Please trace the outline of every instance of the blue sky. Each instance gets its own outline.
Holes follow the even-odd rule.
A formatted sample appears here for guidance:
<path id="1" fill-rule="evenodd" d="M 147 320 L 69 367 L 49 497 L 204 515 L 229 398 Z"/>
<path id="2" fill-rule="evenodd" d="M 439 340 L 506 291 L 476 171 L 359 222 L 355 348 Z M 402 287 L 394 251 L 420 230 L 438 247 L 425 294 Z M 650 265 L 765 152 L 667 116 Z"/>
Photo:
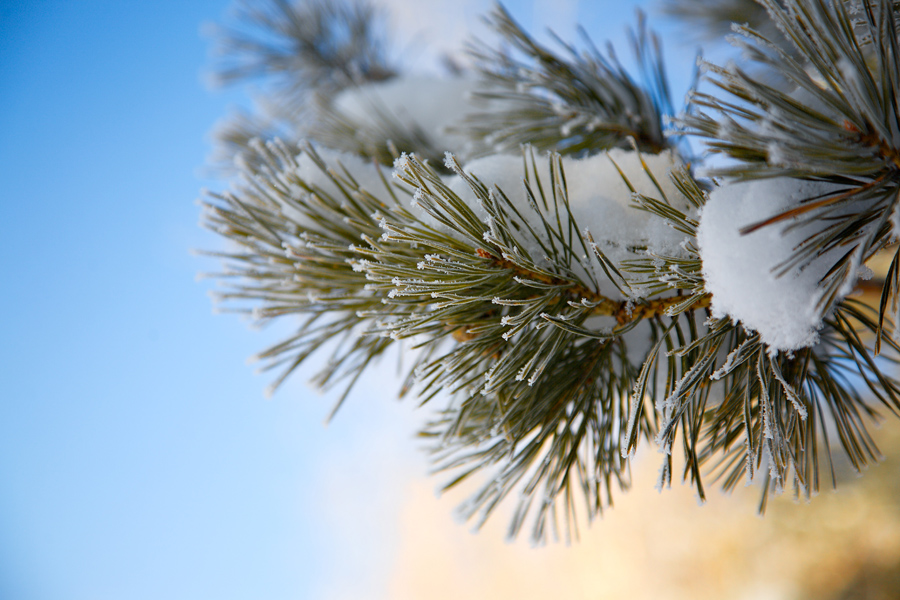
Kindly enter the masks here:
<path id="1" fill-rule="evenodd" d="M 411 496 L 409 481 L 425 480 L 427 467 L 412 438 L 417 418 L 411 406 L 394 402 L 391 368 L 364 381 L 329 428 L 321 424 L 335 398 L 313 394 L 302 381 L 315 371 L 307 368 L 271 400 L 262 399 L 266 378 L 245 365 L 245 358 L 278 338 L 278 330 L 252 331 L 234 316 L 214 316 L 206 293 L 211 283 L 195 281 L 195 273 L 216 266 L 188 254 L 190 248 L 219 248 L 219 241 L 198 228 L 198 189 L 219 183 L 205 180 L 201 170 L 210 148 L 207 133 L 229 104 L 246 101 L 238 91 L 212 93 L 201 84 L 209 46 L 199 33 L 202 22 L 220 21 L 229 4 L 226 0 L 135 2 L 46 0 L 0 3 L 0 196 L 3 211 L 0 262 L 6 283 L 0 302 L 4 315 L 0 331 L 0 598 L 29 600 L 384 597 L 393 553 L 399 544 L 398 511 Z M 622 37 L 622 24 L 633 22 L 630 3 L 523 2 L 509 5 L 526 26 L 539 16 L 564 33 L 579 16 L 598 40 Z M 452 38 L 488 2 L 462 2 L 443 28 Z M 452 504 L 442 502 L 440 509 L 449 521 Z M 609 31 L 596 30 L 601 17 Z"/>

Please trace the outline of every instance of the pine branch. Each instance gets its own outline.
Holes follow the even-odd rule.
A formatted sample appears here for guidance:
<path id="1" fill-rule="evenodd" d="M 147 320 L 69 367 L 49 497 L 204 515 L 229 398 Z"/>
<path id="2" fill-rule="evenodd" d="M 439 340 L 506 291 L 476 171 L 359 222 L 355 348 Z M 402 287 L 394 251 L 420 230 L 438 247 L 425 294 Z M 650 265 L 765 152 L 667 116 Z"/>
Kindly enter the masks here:
<path id="1" fill-rule="evenodd" d="M 271 140 L 277 137 L 293 144 L 315 136 L 310 124 L 328 116 L 322 98 L 331 99 L 340 91 L 369 83 L 390 80 L 399 74 L 389 59 L 385 31 L 379 11 L 365 0 L 253 0 L 244 0 L 235 6 L 232 26 L 212 28 L 217 59 L 211 80 L 220 85 L 229 85 L 249 80 L 264 83 L 264 92 L 258 96 L 254 112 L 238 112 L 221 123 L 213 134 L 216 146 L 212 157 L 216 168 L 226 174 L 232 170 L 232 158 L 242 154 L 250 160 L 254 153 L 245 151 L 253 138 Z M 401 144 L 402 149 L 419 150 L 420 146 L 405 147 Z M 399 143 L 406 139 L 395 135 L 394 140 Z"/>
<path id="2" fill-rule="evenodd" d="M 791 177 L 834 183 L 819 195 L 801 198 L 790 207 L 744 229 L 745 233 L 778 223 L 792 223 L 792 228 L 819 223 L 816 229 L 780 267 L 784 270 L 809 264 L 820 257 L 840 253 L 828 273 L 819 313 L 823 315 L 854 286 L 858 267 L 886 245 L 896 233 L 891 222 L 900 183 L 900 137 L 900 118 L 896 109 L 900 82 L 900 49 L 897 41 L 894 3 L 887 0 L 865 0 L 854 15 L 846 2 L 828 4 L 815 0 L 793 0 L 784 7 L 772 1 L 764 2 L 771 16 L 796 53 L 790 55 L 757 32 L 742 26 L 737 29 L 744 35 L 735 41 L 756 63 L 776 72 L 793 88 L 786 91 L 758 79 L 733 64 L 725 68 L 709 65 L 711 82 L 734 99 L 728 102 L 708 94 L 694 94 L 695 105 L 712 111 L 712 115 L 700 113 L 684 118 L 689 132 L 707 139 L 710 150 L 735 159 L 725 166 L 710 170 L 711 175 L 740 179 Z"/>
<path id="3" fill-rule="evenodd" d="M 333 92 L 354 84 L 388 79 L 396 75 L 396 70 L 389 62 L 376 9 L 366 2 L 358 0 L 344 1 L 307 0 L 292 3 L 287 0 L 266 0 L 254 3 L 244 2 L 236 6 L 233 26 L 216 30 L 219 62 L 215 69 L 217 81 L 224 85 L 248 79 L 265 78 L 290 97 L 301 98 L 313 90 Z"/>
<path id="4" fill-rule="evenodd" d="M 395 172 L 401 183 L 386 187 L 371 174 L 364 177 L 380 191 L 372 193 L 359 186 L 363 163 L 353 161 L 355 182 L 335 164 L 330 167 L 309 147 L 299 159 L 277 144 L 256 145 L 257 159 L 246 164 L 246 183 L 233 194 L 214 197 L 207 220 L 210 226 L 248 249 L 228 255 L 239 284 L 221 295 L 222 300 L 261 302 L 251 314 L 264 320 L 294 313 L 306 314 L 318 327 L 306 325 L 293 337 L 261 354 L 270 367 L 288 365 L 276 383 L 333 337 L 346 339 L 318 380 L 323 385 L 352 380 L 396 339 L 415 339 L 420 352 L 414 366 L 419 393 L 426 398 L 438 393 L 463 394 L 467 407 L 443 432 L 445 448 L 469 448 L 468 433 L 483 437 L 496 428 L 512 428 L 512 440 L 540 425 L 551 446 L 511 471 L 496 500 L 509 494 L 526 470 L 546 459 L 558 465 L 549 472 L 543 467 L 529 489 L 552 500 L 566 487 L 570 474 L 607 472 L 602 481 L 624 481 L 618 442 L 608 433 L 624 429 L 630 390 L 639 369 L 629 361 L 627 335 L 636 326 L 673 308 L 676 299 L 612 301 L 599 293 L 602 278 L 606 290 L 640 283 L 640 276 L 613 282 L 600 265 L 603 255 L 578 227 L 569 205 L 561 157 L 552 158 L 543 170 L 530 154 L 530 169 L 524 173 L 530 205 L 515 204 L 499 189 L 491 190 L 451 160 L 448 164 L 480 202 L 480 216 L 426 164 L 405 156 Z M 563 419 L 572 419 L 570 402 L 576 402 L 585 421 L 575 433 L 553 434 Z M 591 450 L 593 466 L 562 454 L 580 453 L 600 442 L 606 454 Z M 411 190 L 420 214 L 411 213 L 395 200 Z M 587 514 L 593 514 L 610 490 L 599 488 Z M 482 459 L 494 464 L 508 455 L 498 447 Z M 536 510 L 537 528 L 542 531 L 546 508 Z M 548 263 L 533 250 L 545 249 L 554 257 Z M 617 316 L 604 321 L 594 324 L 600 313 Z M 462 329 L 466 337 L 460 343 L 453 334 Z"/>
<path id="5" fill-rule="evenodd" d="M 730 104 L 708 94 L 694 94 L 695 105 L 715 111 L 721 120 L 702 114 L 685 119 L 692 133 L 710 139 L 710 148 L 741 161 L 735 165 L 713 170 L 712 175 L 738 177 L 831 177 L 876 179 L 897 169 L 894 136 L 898 118 L 893 106 L 900 74 L 892 4 L 884 0 L 864 3 L 867 20 L 857 25 L 843 2 L 828 6 L 815 0 L 796 0 L 789 11 L 772 2 L 766 2 L 773 19 L 801 56 L 797 61 L 752 29 L 737 27 L 744 37 L 734 40 L 754 61 L 781 74 L 795 88 L 786 92 L 753 77 L 734 64 L 724 68 L 706 63 L 712 83 L 736 100 Z"/>
<path id="6" fill-rule="evenodd" d="M 449 152 L 440 171 L 429 131 L 416 140 L 415 119 L 385 109 L 360 136 L 336 101 L 327 142 L 354 155 L 306 144 L 299 155 L 279 140 L 248 142 L 239 166 L 242 178 L 230 193 L 209 195 L 204 223 L 234 244 L 224 258 L 222 302 L 260 322 L 302 316 L 297 333 L 260 354 L 265 369 L 281 368 L 273 388 L 313 354 L 332 352 L 316 384 L 345 386 L 338 406 L 362 373 L 402 339 L 411 347 L 412 365 L 400 391 L 438 408 L 423 434 L 431 443 L 436 467 L 452 474 L 446 488 L 478 476 L 484 484 L 459 511 L 480 525 L 505 500 L 517 497 L 510 536 L 529 526 L 533 540 L 577 535 L 577 520 L 597 516 L 629 482 L 629 459 L 644 441 L 653 441 L 665 452 L 659 487 L 670 485 L 679 451 L 685 456 L 682 475 L 704 499 L 709 475 L 730 490 L 742 479 L 763 480 L 763 496 L 789 488 L 806 497 L 820 488 L 820 471 L 839 448 L 859 470 L 879 454 L 866 428 L 885 411 L 900 411 L 900 382 L 890 375 L 900 351 L 889 310 L 900 304 L 897 254 L 887 274 L 878 311 L 849 298 L 864 262 L 900 232 L 895 207 L 900 169 L 895 83 L 900 80 L 892 6 L 871 0 L 855 18 L 842 3 L 787 0 L 785 9 L 769 1 L 770 13 L 807 64 L 746 29 L 748 53 L 796 85 L 800 95 L 757 80 L 736 67 L 712 67 L 712 80 L 730 99 L 698 93 L 698 104 L 712 113 L 684 117 L 687 128 L 733 161 L 713 173 L 726 180 L 702 183 L 678 158 L 661 129 L 662 114 L 670 114 L 661 63 L 638 36 L 651 83 L 641 86 L 595 50 L 563 59 L 536 44 L 500 7 L 492 17 L 496 28 L 528 61 L 483 49 L 479 68 L 495 88 L 481 94 L 496 101 L 471 130 L 485 138 L 491 121 L 504 151 L 462 164 Z M 398 143 L 428 150 L 427 156 L 402 153 Z M 776 289 L 760 306 L 753 295 L 768 286 Z M 393 179 L 378 165 L 394 158 Z M 505 152 L 527 141 L 520 159 Z M 772 247 L 785 254 L 766 264 Z"/>
<path id="7" fill-rule="evenodd" d="M 591 154 L 613 147 L 629 147 L 628 138 L 634 139 L 641 150 L 657 154 L 670 146 L 663 132 L 663 119 L 673 114 L 658 37 L 647 32 L 643 17 L 633 43 L 646 85 L 638 84 L 620 65 L 610 46 L 608 58 L 603 56 L 583 34 L 589 50 L 581 52 L 557 37 L 567 56 L 561 56 L 542 46 L 529 36 L 502 6 L 498 5 L 487 21 L 505 43 L 524 56 L 521 60 L 501 49 L 495 49 L 480 43 L 470 44 L 468 51 L 482 80 L 481 89 L 474 95 L 491 102 L 490 110 L 469 115 L 464 130 L 483 145 L 480 155 L 515 150 L 522 144 L 528 144 L 540 150 L 551 150 L 564 154 Z"/>

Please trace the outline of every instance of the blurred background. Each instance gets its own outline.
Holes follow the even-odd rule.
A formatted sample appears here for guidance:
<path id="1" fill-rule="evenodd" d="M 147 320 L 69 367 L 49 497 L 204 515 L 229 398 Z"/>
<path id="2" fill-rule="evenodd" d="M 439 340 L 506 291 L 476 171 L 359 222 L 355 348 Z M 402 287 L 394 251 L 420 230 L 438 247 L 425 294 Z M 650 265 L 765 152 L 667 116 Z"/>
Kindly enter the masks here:
<path id="1" fill-rule="evenodd" d="M 759 491 L 753 486 L 698 507 L 690 488 L 652 489 L 661 456 L 646 447 L 637 456 L 633 489 L 571 546 L 530 547 L 526 539 L 505 543 L 506 514 L 498 514 L 477 535 L 451 517 L 462 496 L 435 496 L 441 476 L 433 477 L 414 435 L 424 415 L 412 402 L 398 403 L 392 362 L 369 374 L 328 427 L 322 424 L 336 398 L 316 395 L 303 382 L 317 367 L 310 364 L 268 401 L 262 395 L 268 376 L 256 376 L 244 359 L 279 338 L 283 330 L 252 331 L 234 315 L 214 316 L 198 271 L 216 270 L 215 262 L 190 255 L 189 248 L 219 248 L 221 241 L 197 227 L 199 209 L 193 202 L 202 187 L 223 188 L 204 168 L 211 146 L 207 132 L 230 107 L 250 102 L 241 90 L 211 91 L 203 83 L 210 60 L 201 25 L 223 21 L 229 0 L 133 2 L 107 1 L 0 0 L 0 263 L 4 276 L 0 344 L 0 598 L 13 600 L 182 599 L 648 598 L 864 599 L 900 598 L 900 446 L 892 422 L 877 433 L 888 459 L 857 480 L 848 465 L 839 465 L 840 489 L 823 493 L 809 505 L 784 497 L 771 502 L 765 519 L 756 515 Z M 640 5 L 663 36 L 676 99 L 688 89 L 697 42 L 648 3 L 626 1 L 522 0 L 505 3 L 515 17 L 544 41 L 548 27 L 570 40 L 579 22 L 597 42 L 611 40 L 625 57 L 626 30 Z M 486 0 L 382 0 L 402 60 L 411 71 L 435 71 L 443 53 L 457 50 L 467 35 L 484 35 L 477 17 L 492 6 Z"/>

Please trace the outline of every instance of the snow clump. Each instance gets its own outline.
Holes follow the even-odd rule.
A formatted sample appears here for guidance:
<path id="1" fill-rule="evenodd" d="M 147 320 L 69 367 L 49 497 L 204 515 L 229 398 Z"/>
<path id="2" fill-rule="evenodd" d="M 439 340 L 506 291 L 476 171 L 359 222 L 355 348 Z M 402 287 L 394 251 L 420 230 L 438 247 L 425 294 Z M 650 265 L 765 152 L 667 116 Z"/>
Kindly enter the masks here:
<path id="1" fill-rule="evenodd" d="M 667 174 L 680 163 L 669 150 L 656 155 L 639 153 L 622 149 L 613 149 L 608 152 L 584 158 L 562 158 L 572 220 L 581 232 L 588 231 L 601 252 L 615 264 L 643 257 L 646 253 L 678 257 L 687 255 L 683 246 L 686 236 L 672 227 L 662 218 L 636 207 L 633 194 L 623 179 L 623 174 L 639 194 L 662 200 L 662 195 L 644 168 L 641 158 L 673 207 L 693 217 L 693 207 L 672 182 Z M 523 181 L 525 177 L 521 155 L 493 155 L 468 162 L 463 169 L 491 188 L 497 186 L 528 220 L 534 231 L 542 233 L 543 227 L 528 202 Z M 448 180 L 449 187 L 472 207 L 475 203 L 474 195 L 462 177 L 454 176 Z M 548 202 L 552 202 L 551 179 L 548 161 L 542 158 L 537 160 L 538 174 Z M 524 235 L 518 240 L 533 259 L 541 260 L 543 252 L 536 241 Z M 602 294 L 615 299 L 625 299 L 613 286 L 599 290 Z M 536 195 L 538 188 L 532 180 L 531 187 Z M 556 222 L 552 212 L 548 220 Z M 566 218 L 561 206 L 560 217 Z M 563 232 L 569 228 L 563 221 Z"/>
<path id="2" fill-rule="evenodd" d="M 789 219 L 766 226 L 746 235 L 740 233 L 741 229 L 781 213 L 805 200 L 829 194 L 840 188 L 834 184 L 787 178 L 775 178 L 727 184 L 714 190 L 702 211 L 698 232 L 698 241 L 707 291 L 712 294 L 712 312 L 714 318 L 728 317 L 743 324 L 746 329 L 758 332 L 771 351 L 791 351 L 815 345 L 824 315 L 817 305 L 822 297 L 820 281 L 844 250 L 833 250 L 779 276 L 782 263 L 792 257 L 798 245 L 826 225 L 817 221 L 789 229 L 796 221 Z"/>
<path id="3" fill-rule="evenodd" d="M 373 114 L 383 114 L 400 123 L 414 123 L 434 141 L 440 141 L 441 149 L 461 152 L 466 146 L 467 136 L 449 132 L 448 128 L 460 125 L 464 117 L 471 109 L 468 99 L 470 94 L 475 88 L 475 81 L 463 78 L 442 79 L 410 76 L 391 79 L 383 82 L 373 83 L 345 90 L 336 97 L 333 106 L 334 110 L 350 121 L 361 125 L 373 122 Z"/>

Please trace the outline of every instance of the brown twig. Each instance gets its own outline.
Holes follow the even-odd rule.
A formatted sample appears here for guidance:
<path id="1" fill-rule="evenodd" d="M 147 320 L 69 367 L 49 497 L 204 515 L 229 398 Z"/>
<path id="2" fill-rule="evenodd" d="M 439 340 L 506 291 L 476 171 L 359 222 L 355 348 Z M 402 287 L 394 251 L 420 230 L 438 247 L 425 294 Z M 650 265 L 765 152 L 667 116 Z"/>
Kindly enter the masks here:
<path id="1" fill-rule="evenodd" d="M 475 251 L 479 257 L 490 260 L 495 266 L 513 271 L 517 276 L 547 284 L 566 288 L 568 293 L 576 300 L 585 299 L 596 305 L 591 312 L 599 316 L 613 316 L 620 326 L 637 320 L 664 315 L 672 307 L 684 302 L 688 298 L 680 296 L 643 301 L 636 303 L 627 300 L 617 301 L 606 297 L 595 291 L 567 280 L 528 270 L 509 260 L 496 256 L 487 250 L 479 248 Z M 711 302 L 712 294 L 705 294 L 697 297 L 690 310 L 709 307 Z"/>

